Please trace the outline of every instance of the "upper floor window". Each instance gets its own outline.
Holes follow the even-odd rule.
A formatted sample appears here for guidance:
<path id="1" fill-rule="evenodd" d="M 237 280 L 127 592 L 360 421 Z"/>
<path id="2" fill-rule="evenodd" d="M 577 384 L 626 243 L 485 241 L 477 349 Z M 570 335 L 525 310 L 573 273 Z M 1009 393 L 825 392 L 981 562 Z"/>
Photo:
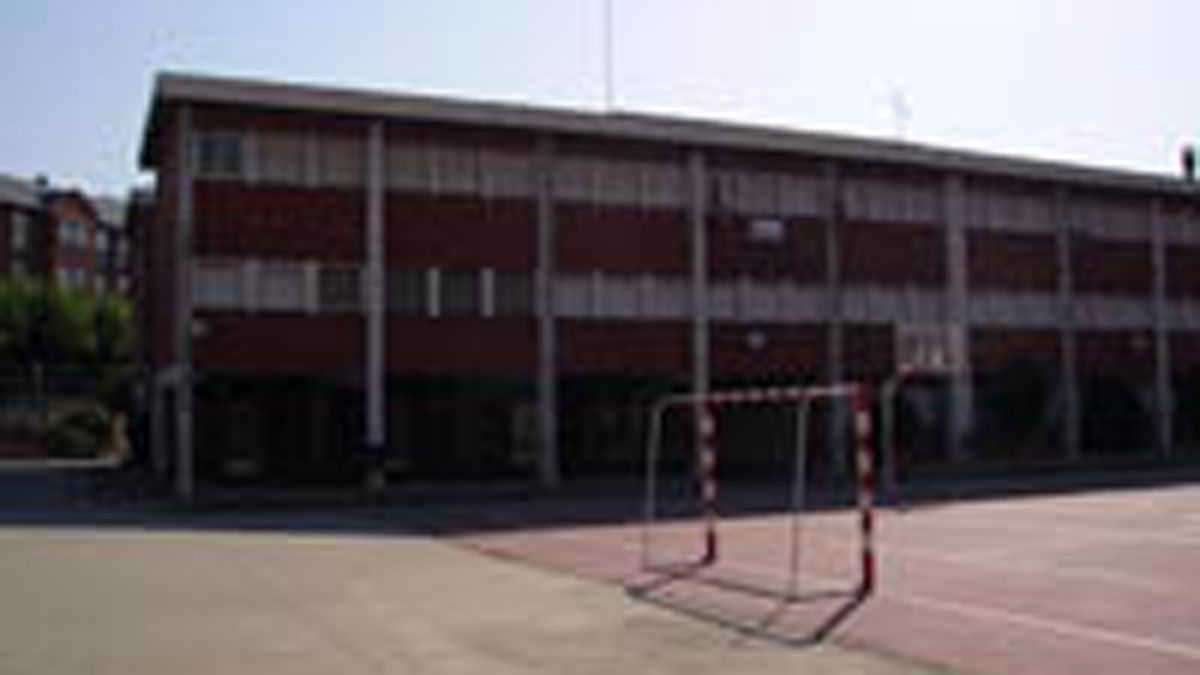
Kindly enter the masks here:
<path id="1" fill-rule="evenodd" d="M 74 220 L 65 220 L 59 222 L 58 229 L 58 238 L 60 244 L 70 244 L 83 246 L 87 244 L 87 227 L 82 221 Z"/>
<path id="2" fill-rule="evenodd" d="M 239 133 L 209 131 L 198 133 L 195 146 L 195 169 L 198 175 L 205 177 L 226 178 L 239 178 L 243 175 L 245 162 L 243 138 Z"/>
<path id="3" fill-rule="evenodd" d="M 29 229 L 30 223 L 28 215 L 22 212 L 18 211 L 13 213 L 11 219 L 10 240 L 11 250 L 18 251 L 24 250 L 28 245 L 29 241 Z"/>
<path id="4" fill-rule="evenodd" d="M 782 243 L 786 238 L 786 229 L 785 224 L 782 220 L 771 218 L 757 218 L 749 221 L 748 226 L 748 238 L 753 242 L 775 244 Z"/>

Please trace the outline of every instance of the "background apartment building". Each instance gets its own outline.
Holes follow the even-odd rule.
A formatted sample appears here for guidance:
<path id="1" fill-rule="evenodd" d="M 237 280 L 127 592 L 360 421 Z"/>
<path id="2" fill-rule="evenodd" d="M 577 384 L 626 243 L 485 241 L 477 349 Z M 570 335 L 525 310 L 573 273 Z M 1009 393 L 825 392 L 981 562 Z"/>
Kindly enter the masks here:
<path id="1" fill-rule="evenodd" d="M 906 463 L 931 465 L 988 459 L 1072 462 L 1097 456 L 1181 457 L 1194 450 L 1195 369 L 1200 361 L 1200 192 L 1181 179 L 878 141 L 621 113 L 603 114 L 167 74 L 156 82 L 140 163 L 157 174 L 152 219 L 136 230 L 153 430 L 157 464 L 190 493 L 194 475 L 299 478 L 356 475 L 364 457 L 381 458 L 394 472 L 494 474 L 536 472 L 549 484 L 563 472 L 629 468 L 640 452 L 646 403 L 663 392 L 785 381 L 886 380 L 912 350 L 940 349 L 965 366 L 911 400 L 911 418 L 935 429 L 902 453 Z M 786 438 L 786 424 L 750 413 L 726 432 L 763 443 L 730 443 L 723 467 L 770 466 L 768 437 Z M 1012 419 L 1026 420 L 1032 429 L 1016 435 Z"/>
<path id="2" fill-rule="evenodd" d="M 0 273 L 46 279 L 53 284 L 74 288 L 96 290 L 112 288 L 123 290 L 127 287 L 128 247 L 124 234 L 124 205 L 120 200 L 104 197 L 91 198 L 80 189 L 55 187 L 43 177 L 30 180 L 0 174 Z"/>

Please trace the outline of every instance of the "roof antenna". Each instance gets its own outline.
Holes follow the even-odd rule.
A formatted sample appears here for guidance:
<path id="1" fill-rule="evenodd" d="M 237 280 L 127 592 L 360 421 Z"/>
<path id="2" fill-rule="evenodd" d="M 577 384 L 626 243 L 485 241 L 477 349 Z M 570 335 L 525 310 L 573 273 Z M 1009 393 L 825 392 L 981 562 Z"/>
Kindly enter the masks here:
<path id="1" fill-rule="evenodd" d="M 611 112 L 613 108 L 614 90 L 613 64 L 614 56 L 613 33 L 614 13 L 613 0 L 602 0 L 604 16 L 603 27 L 604 107 L 606 112 Z"/>
<path id="2" fill-rule="evenodd" d="M 895 137 L 901 141 L 905 140 L 907 133 L 908 125 L 911 120 L 912 115 L 912 111 L 907 99 L 907 95 L 903 88 L 897 87 L 892 90 L 889 102 L 891 110 L 893 129 Z"/>

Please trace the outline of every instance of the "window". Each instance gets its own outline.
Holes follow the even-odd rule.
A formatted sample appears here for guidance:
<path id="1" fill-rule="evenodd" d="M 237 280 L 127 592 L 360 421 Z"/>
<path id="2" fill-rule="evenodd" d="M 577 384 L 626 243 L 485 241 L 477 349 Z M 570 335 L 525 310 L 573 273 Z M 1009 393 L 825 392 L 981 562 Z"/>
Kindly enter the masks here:
<path id="1" fill-rule="evenodd" d="M 366 145 L 361 139 L 350 137 L 324 137 L 319 139 L 319 183 L 323 185 L 345 187 L 354 187 L 364 185 L 366 181 Z"/>
<path id="2" fill-rule="evenodd" d="M 263 182 L 290 184 L 301 184 L 305 181 L 306 161 L 306 137 L 296 135 L 264 134 L 258 138 L 258 159 L 259 177 Z"/>
<path id="3" fill-rule="evenodd" d="M 11 223 L 10 238 L 11 250 L 18 251 L 24 250 L 28 245 L 29 239 L 29 229 L 30 221 L 27 214 L 19 211 L 12 213 Z"/>
<path id="4" fill-rule="evenodd" d="M 264 310 L 287 311 L 301 311 L 305 309 L 305 277 L 303 265 L 295 264 L 264 264 L 261 269 L 259 282 L 260 286 L 259 306 Z"/>
<path id="5" fill-rule="evenodd" d="M 86 226 L 83 222 L 75 220 L 59 221 L 58 230 L 59 245 L 66 244 L 84 246 L 87 244 L 87 230 Z"/>
<path id="6" fill-rule="evenodd" d="M 786 227 L 783 220 L 770 218 L 757 218 L 751 220 L 748 225 L 748 237 L 752 242 L 774 244 L 783 243 L 786 237 Z"/>
<path id="7" fill-rule="evenodd" d="M 233 132 L 202 132 L 197 136 L 195 170 L 201 177 L 216 178 L 242 178 L 244 167 L 244 149 L 242 136 Z"/>
<path id="8" fill-rule="evenodd" d="M 386 277 L 386 305 L 389 313 L 405 315 L 420 315 L 425 313 L 427 295 L 426 282 L 427 276 L 424 269 L 410 269 L 388 269 Z"/>
<path id="9" fill-rule="evenodd" d="M 496 272 L 495 277 L 495 313 L 500 316 L 519 316 L 532 314 L 533 304 L 533 287 L 530 275 L 518 272 Z"/>
<path id="10" fill-rule="evenodd" d="M 65 288 L 81 288 L 87 285 L 88 280 L 86 271 L 78 268 L 58 268 L 57 273 L 58 283 Z"/>
<path id="11" fill-rule="evenodd" d="M 482 305 L 481 300 L 481 286 L 478 272 L 473 270 L 443 270 L 441 276 L 441 313 L 448 316 L 477 316 L 481 314 Z"/>
<path id="12" fill-rule="evenodd" d="M 335 312 L 354 312 L 361 308 L 361 277 L 357 268 L 351 267 L 322 267 L 320 272 L 319 291 L 319 305 L 322 311 Z"/>
<path id="13" fill-rule="evenodd" d="M 107 253 L 109 246 L 109 232 L 105 229 L 99 229 L 96 234 L 96 251 L 102 254 Z"/>
<path id="14" fill-rule="evenodd" d="M 193 296 L 197 309 L 233 309 L 241 306 L 242 294 L 240 267 L 234 262 L 202 261 L 197 263 L 195 276 L 193 282 Z"/>

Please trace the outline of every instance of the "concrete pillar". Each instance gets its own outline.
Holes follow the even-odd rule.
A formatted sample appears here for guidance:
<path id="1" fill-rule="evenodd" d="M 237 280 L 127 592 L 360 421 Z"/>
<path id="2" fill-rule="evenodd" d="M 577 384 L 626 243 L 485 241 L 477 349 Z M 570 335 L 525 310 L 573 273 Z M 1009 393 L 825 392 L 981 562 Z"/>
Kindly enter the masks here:
<path id="1" fill-rule="evenodd" d="M 552 137 L 543 134 L 537 142 L 536 181 L 535 190 L 537 229 L 537 266 L 535 280 L 538 347 L 537 382 L 539 435 L 538 478 L 541 487 L 549 489 L 557 487 L 560 481 L 558 437 L 558 407 L 557 372 L 558 354 L 554 281 L 556 273 L 556 230 L 554 200 L 554 146 Z"/>
<path id="2" fill-rule="evenodd" d="M 1063 417 L 1062 441 L 1068 459 L 1075 460 L 1081 456 L 1081 422 L 1079 388 L 1076 360 L 1076 347 L 1072 253 L 1072 230 L 1073 226 L 1068 195 L 1065 188 L 1058 188 L 1053 195 L 1053 210 L 1055 227 L 1058 270 L 1058 325 L 1060 340 L 1060 392 L 1062 397 Z"/>
<path id="3" fill-rule="evenodd" d="M 845 215 L 841 184 L 836 164 L 828 163 L 825 169 L 826 207 L 825 220 L 826 314 L 829 325 L 827 336 L 828 369 L 827 378 L 830 383 L 840 382 L 843 377 L 843 293 L 840 265 L 840 251 L 839 238 Z"/>
<path id="4" fill-rule="evenodd" d="M 176 187 L 177 195 L 175 219 L 174 258 L 175 303 L 176 315 L 174 338 L 176 350 L 176 366 L 174 371 L 176 435 L 175 493 L 178 498 L 189 502 L 194 496 L 195 489 L 193 447 L 193 401 L 191 345 L 192 333 L 192 264 L 191 249 L 193 222 L 192 151 L 191 109 L 185 104 L 180 106 L 176 131 L 177 157 Z"/>
<path id="5" fill-rule="evenodd" d="M 689 197 L 691 287 L 690 292 L 691 322 L 692 386 L 693 395 L 705 396 L 711 388 L 708 285 L 708 227 L 709 179 L 704 155 L 698 148 L 689 153 L 687 160 L 690 186 Z"/>
<path id="6" fill-rule="evenodd" d="M 1174 448 L 1174 401 L 1172 379 L 1172 357 L 1170 345 L 1170 329 L 1168 313 L 1165 224 L 1158 199 L 1151 201 L 1150 210 L 1153 285 L 1152 289 L 1153 297 L 1152 301 L 1155 363 L 1154 396 L 1154 408 L 1156 412 L 1156 439 L 1159 452 L 1164 458 L 1171 458 Z"/>
<path id="7" fill-rule="evenodd" d="M 828 366 L 827 379 L 830 384 L 841 382 L 844 377 L 844 316 L 843 302 L 844 291 L 840 260 L 840 233 L 845 221 L 846 210 L 843 195 L 842 184 L 837 165 L 831 162 L 825 166 L 825 271 L 825 310 L 828 322 L 827 343 Z M 831 404 L 832 413 L 828 417 L 828 451 L 832 457 L 832 463 L 835 474 L 840 477 L 845 475 L 849 464 L 845 430 L 849 412 L 841 399 L 832 399 Z"/>
<path id="8" fill-rule="evenodd" d="M 966 220 L 966 195 L 961 176 L 950 174 L 944 180 L 944 231 L 946 254 L 946 289 L 947 317 L 946 326 L 952 366 L 951 379 L 950 422 L 947 426 L 949 456 L 956 461 L 966 459 L 968 450 L 964 441 L 971 430 L 973 411 L 973 382 L 971 374 L 970 353 L 968 266 Z"/>
<path id="9" fill-rule="evenodd" d="M 386 478 L 382 461 L 386 440 L 386 435 L 385 288 L 384 164 L 384 131 L 382 122 L 377 121 L 370 124 L 367 135 L 367 158 L 364 293 L 366 320 L 365 340 L 366 344 L 364 382 L 365 388 L 366 450 L 369 454 L 366 486 L 371 492 L 384 489 Z"/>

